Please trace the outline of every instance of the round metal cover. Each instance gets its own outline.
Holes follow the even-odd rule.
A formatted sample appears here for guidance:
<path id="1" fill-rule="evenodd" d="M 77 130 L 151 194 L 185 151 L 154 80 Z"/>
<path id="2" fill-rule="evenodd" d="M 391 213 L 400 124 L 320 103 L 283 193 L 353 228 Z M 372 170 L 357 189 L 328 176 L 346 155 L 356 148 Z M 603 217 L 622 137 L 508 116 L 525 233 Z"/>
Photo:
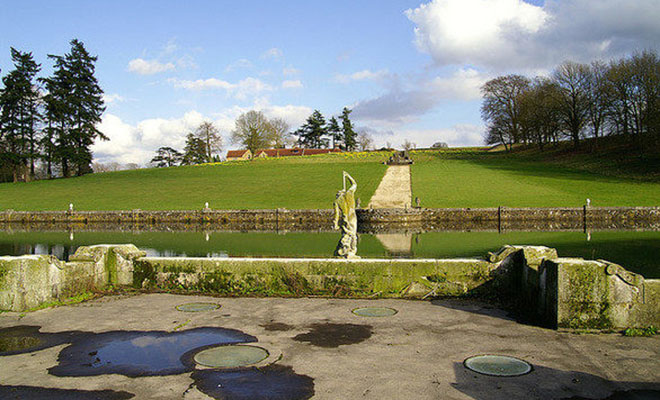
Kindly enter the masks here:
<path id="1" fill-rule="evenodd" d="M 177 310 L 185 312 L 194 312 L 209 311 L 214 310 L 220 308 L 220 304 L 212 303 L 196 302 L 198 303 L 187 303 L 176 306 Z"/>
<path id="2" fill-rule="evenodd" d="M 201 365 L 214 368 L 232 368 L 241 367 L 258 363 L 266 359 L 269 355 L 268 351 L 260 347 L 243 345 L 229 345 L 214 347 L 197 353 L 194 357 L 195 362 Z"/>
<path id="3" fill-rule="evenodd" d="M 383 317 L 395 315 L 397 312 L 397 310 L 391 308 L 383 307 L 366 307 L 362 308 L 358 308 L 351 311 L 356 315 L 364 317 Z"/>
<path id="4" fill-rule="evenodd" d="M 492 355 L 480 355 L 468 358 L 464 362 L 465 367 L 475 372 L 492 376 L 500 376 L 504 377 L 511 376 L 519 376 L 531 372 L 532 366 L 528 363 L 522 360 L 510 356 Z"/>

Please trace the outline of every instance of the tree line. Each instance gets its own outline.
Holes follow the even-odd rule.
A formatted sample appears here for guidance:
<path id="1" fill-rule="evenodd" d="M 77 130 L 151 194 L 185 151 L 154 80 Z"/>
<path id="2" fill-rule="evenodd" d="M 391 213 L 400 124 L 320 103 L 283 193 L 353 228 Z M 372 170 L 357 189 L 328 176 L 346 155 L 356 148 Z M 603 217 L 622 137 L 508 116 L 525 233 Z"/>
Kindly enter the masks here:
<path id="1" fill-rule="evenodd" d="M 14 68 L 3 77 L 0 92 L 0 181 L 30 181 L 36 177 L 38 164 L 43 165 L 45 177 L 82 175 L 91 172 L 92 154 L 90 147 L 97 138 L 109 140 L 97 127 L 104 110 L 103 92 L 94 74 L 97 57 L 90 54 L 81 41 L 74 39 L 70 42 L 71 50 L 64 55 L 47 55 L 53 62 L 53 74 L 49 77 L 36 77 L 41 70 L 41 65 L 35 62 L 32 53 L 11 48 L 11 56 Z"/>
<path id="2" fill-rule="evenodd" d="M 330 121 L 326 122 L 325 117 L 316 109 L 301 127 L 295 131 L 289 133 L 289 125 L 281 118 L 268 118 L 260 111 L 252 110 L 242 114 L 235 120 L 235 127 L 231 134 L 231 142 L 239 145 L 255 154 L 258 150 L 272 148 L 283 148 L 295 146 L 306 148 L 339 148 L 346 151 L 366 150 L 372 147 L 373 140 L 369 134 L 365 132 L 356 133 L 350 118 L 351 109 L 344 108 L 340 117 L 331 117 Z M 160 147 L 151 161 L 151 165 L 158 167 L 168 167 L 180 165 L 189 165 L 220 161 L 219 153 L 223 147 L 222 138 L 217 127 L 210 121 L 204 121 L 195 130 L 187 135 L 185 147 L 182 151 L 169 147 Z"/>
<path id="3" fill-rule="evenodd" d="M 503 144 L 508 151 L 516 143 L 535 144 L 542 150 L 545 145 L 569 139 L 577 148 L 584 138 L 612 135 L 622 135 L 641 148 L 649 141 L 660 143 L 660 59 L 655 51 L 644 51 L 605 63 L 601 61 L 584 64 L 567 61 L 556 67 L 548 77 L 531 78 L 515 74 L 498 77 L 487 82 L 481 88 L 483 98 L 481 114 L 488 127 L 485 133 L 485 144 Z"/>

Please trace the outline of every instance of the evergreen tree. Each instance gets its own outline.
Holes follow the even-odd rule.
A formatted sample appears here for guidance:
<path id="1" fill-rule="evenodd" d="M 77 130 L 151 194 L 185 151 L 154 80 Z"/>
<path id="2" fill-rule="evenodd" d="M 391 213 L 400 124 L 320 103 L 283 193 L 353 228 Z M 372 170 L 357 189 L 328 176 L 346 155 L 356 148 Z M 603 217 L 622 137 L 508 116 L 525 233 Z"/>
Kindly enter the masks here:
<path id="1" fill-rule="evenodd" d="M 337 120 L 334 116 L 328 121 L 327 131 L 330 137 L 332 144 L 332 148 L 342 147 L 342 130 L 339 125 Z"/>
<path id="2" fill-rule="evenodd" d="M 34 81 L 36 75 L 41 66 L 34 61 L 31 53 L 23 53 L 11 47 L 11 53 L 15 68 L 2 79 L 4 88 L 0 94 L 0 127 L 0 163 L 11 169 L 14 181 L 27 180 L 34 176 L 34 162 L 37 155 L 38 141 L 36 126 L 40 119 L 38 107 L 39 97 L 39 91 Z M 28 163 L 31 169 L 28 176 Z"/>
<path id="3" fill-rule="evenodd" d="M 343 149 L 347 151 L 354 151 L 357 147 L 357 134 L 354 130 L 352 124 L 348 115 L 353 111 L 344 106 L 340 119 L 342 120 L 343 145 L 344 145 Z"/>
<path id="4" fill-rule="evenodd" d="M 199 164 L 203 163 L 207 161 L 206 150 L 206 143 L 201 139 L 193 134 L 194 133 L 189 133 L 186 138 L 186 144 L 183 152 L 183 156 L 181 161 L 181 165 L 190 165 Z"/>
<path id="5" fill-rule="evenodd" d="M 326 137 L 328 133 L 326 126 L 326 121 L 322 114 L 317 110 L 315 110 L 306 121 L 306 123 L 294 133 L 299 137 L 298 142 L 302 147 L 309 148 L 321 148 L 328 147 L 329 141 Z"/>
<path id="6" fill-rule="evenodd" d="M 151 163 L 160 168 L 163 167 L 169 167 L 174 166 L 178 164 L 182 161 L 183 156 L 180 152 L 175 149 L 171 147 L 160 147 L 157 151 L 156 156 L 152 157 Z"/>

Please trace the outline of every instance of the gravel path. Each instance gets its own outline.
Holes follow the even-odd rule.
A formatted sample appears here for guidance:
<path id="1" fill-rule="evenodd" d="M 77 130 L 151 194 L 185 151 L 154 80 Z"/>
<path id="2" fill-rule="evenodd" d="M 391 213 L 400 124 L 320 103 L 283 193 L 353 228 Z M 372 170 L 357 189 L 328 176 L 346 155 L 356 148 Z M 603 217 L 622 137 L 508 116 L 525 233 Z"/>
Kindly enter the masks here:
<path id="1" fill-rule="evenodd" d="M 402 166 L 390 166 L 387 170 L 383 178 L 371 199 L 369 206 L 371 208 L 404 208 L 411 205 L 411 190 L 410 165 L 404 165 Z"/>

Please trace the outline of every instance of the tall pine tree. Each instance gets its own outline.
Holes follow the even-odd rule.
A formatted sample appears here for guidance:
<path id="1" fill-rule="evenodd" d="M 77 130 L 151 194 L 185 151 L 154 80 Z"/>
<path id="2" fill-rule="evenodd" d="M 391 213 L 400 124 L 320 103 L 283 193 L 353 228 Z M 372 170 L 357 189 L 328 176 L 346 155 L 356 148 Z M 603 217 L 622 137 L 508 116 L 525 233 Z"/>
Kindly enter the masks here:
<path id="1" fill-rule="evenodd" d="M 35 62 L 31 53 L 19 51 L 11 47 L 11 55 L 16 69 L 11 71 L 2 79 L 4 88 L 0 94 L 0 127 L 0 163 L 11 170 L 14 182 L 21 180 L 27 181 L 34 176 L 34 168 L 35 160 L 38 155 L 37 131 L 36 127 L 40 119 L 38 107 L 39 97 L 39 92 L 34 80 L 41 67 Z"/>
<path id="2" fill-rule="evenodd" d="M 352 122 L 350 121 L 349 114 L 353 111 L 344 106 L 340 119 L 342 120 L 343 145 L 343 149 L 347 151 L 354 151 L 357 147 L 357 133 L 353 129 Z"/>
<path id="3" fill-rule="evenodd" d="M 338 123 L 337 119 L 333 116 L 329 121 L 327 127 L 327 131 L 332 143 L 332 148 L 338 148 L 342 147 L 342 131 Z"/>
<path id="4" fill-rule="evenodd" d="M 305 148 L 321 148 L 328 147 L 329 141 L 326 137 L 328 133 L 325 119 L 319 110 L 315 110 L 306 121 L 306 123 L 299 128 L 294 134 L 299 137 L 298 144 Z"/>

